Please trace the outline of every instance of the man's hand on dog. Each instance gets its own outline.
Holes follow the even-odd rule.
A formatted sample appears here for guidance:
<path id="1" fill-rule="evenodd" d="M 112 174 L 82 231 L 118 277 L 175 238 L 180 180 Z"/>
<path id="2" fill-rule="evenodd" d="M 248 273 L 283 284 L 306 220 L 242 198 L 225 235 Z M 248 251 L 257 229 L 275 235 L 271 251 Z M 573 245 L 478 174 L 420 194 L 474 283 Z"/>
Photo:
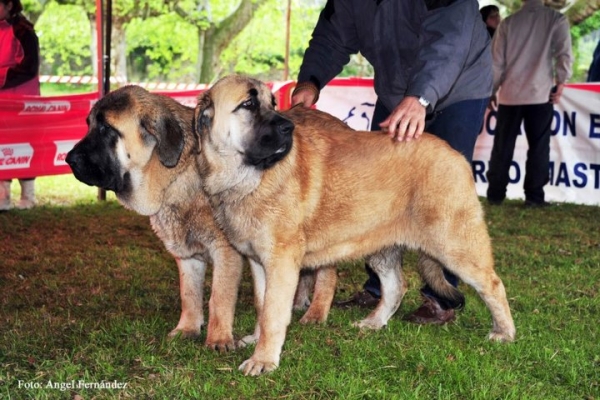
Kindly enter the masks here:
<path id="1" fill-rule="evenodd" d="M 389 117 L 380 124 L 381 129 L 389 135 L 393 139 L 400 141 L 410 141 L 414 139 L 418 139 L 423 133 L 425 125 L 426 109 L 421 105 L 416 97 L 410 96 L 406 96 L 392 112 Z"/>
<path id="2" fill-rule="evenodd" d="M 422 134 L 424 130 L 425 124 L 426 109 L 421 105 L 416 97 L 408 96 L 403 99 L 386 120 L 380 124 L 381 129 L 385 132 L 393 139 L 400 141 L 410 141 L 414 139 L 418 139 Z M 310 107 L 314 102 L 315 95 L 312 90 L 298 90 L 292 97 L 292 105 L 296 105 L 300 104 L 306 107 Z"/>

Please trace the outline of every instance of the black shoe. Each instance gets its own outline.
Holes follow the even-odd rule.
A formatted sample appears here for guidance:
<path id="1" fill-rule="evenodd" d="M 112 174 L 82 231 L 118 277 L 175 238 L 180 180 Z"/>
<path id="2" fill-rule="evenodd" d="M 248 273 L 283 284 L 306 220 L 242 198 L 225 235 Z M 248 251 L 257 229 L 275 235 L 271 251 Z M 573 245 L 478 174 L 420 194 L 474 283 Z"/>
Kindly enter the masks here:
<path id="1" fill-rule="evenodd" d="M 347 300 L 338 302 L 335 303 L 335 306 L 341 308 L 359 307 L 366 308 L 375 308 L 379 302 L 381 298 L 376 297 L 369 292 L 364 290 L 354 294 L 352 297 Z"/>
<path id="2" fill-rule="evenodd" d="M 552 203 L 551 203 L 544 201 L 539 202 L 528 200 L 526 200 L 524 204 L 525 207 L 528 208 L 544 208 L 552 206 Z"/>

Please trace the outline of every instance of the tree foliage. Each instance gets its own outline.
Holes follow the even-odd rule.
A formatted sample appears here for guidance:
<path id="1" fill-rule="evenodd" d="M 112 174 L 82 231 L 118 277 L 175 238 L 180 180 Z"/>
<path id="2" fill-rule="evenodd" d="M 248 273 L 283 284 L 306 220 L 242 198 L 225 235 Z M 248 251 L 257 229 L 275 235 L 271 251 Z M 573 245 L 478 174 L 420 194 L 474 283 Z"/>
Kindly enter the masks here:
<path id="1" fill-rule="evenodd" d="M 197 42 L 197 33 L 193 26 L 184 22 L 177 14 L 170 13 L 146 19 L 136 18 L 126 26 L 128 71 L 129 79 L 133 81 L 140 80 L 194 82 L 196 76 Z"/>
<path id="2" fill-rule="evenodd" d="M 92 39 L 85 13 L 81 7 L 72 5 L 61 6 L 56 3 L 51 3 L 46 6 L 43 14 L 38 19 L 35 28 L 39 38 L 42 62 L 40 70 L 42 74 L 57 75 L 88 75 L 92 73 L 92 67 L 90 61 L 90 43 Z"/>

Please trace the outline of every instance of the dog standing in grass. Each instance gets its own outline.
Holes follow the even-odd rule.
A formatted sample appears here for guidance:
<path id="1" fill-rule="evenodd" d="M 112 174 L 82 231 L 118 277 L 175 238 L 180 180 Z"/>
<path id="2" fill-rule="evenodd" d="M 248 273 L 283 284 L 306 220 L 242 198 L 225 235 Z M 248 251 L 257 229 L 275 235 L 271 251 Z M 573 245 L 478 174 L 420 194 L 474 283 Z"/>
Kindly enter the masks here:
<path id="1" fill-rule="evenodd" d="M 200 186 L 196 161 L 199 145 L 192 128 L 194 110 L 179 103 L 169 97 L 151 93 L 138 86 L 126 86 L 108 94 L 95 104 L 88 117 L 88 133 L 68 154 L 66 160 L 77 179 L 89 185 L 113 191 L 124 206 L 140 214 L 149 216 L 152 227 L 167 249 L 175 258 L 179 269 L 181 304 L 181 316 L 170 336 L 197 337 L 204 323 L 203 306 L 203 290 L 205 273 L 208 263 L 213 267 L 206 345 L 217 350 L 229 350 L 235 347 L 232 331 L 237 294 L 243 268 L 243 258 L 230 244 L 215 223 L 210 205 Z"/>
<path id="2" fill-rule="evenodd" d="M 88 133 L 68 154 L 66 160 L 77 179 L 89 185 L 113 191 L 124 206 L 140 214 L 149 216 L 152 227 L 167 249 L 175 257 L 179 270 L 181 306 L 180 321 L 169 336 L 198 337 L 204 324 L 203 305 L 203 289 L 207 264 L 213 265 L 213 270 L 206 345 L 217 350 L 230 350 L 236 347 L 232 333 L 235 306 L 243 265 L 242 256 L 232 247 L 216 224 L 208 199 L 201 188 L 197 160 L 199 144 L 192 127 L 194 109 L 185 106 L 166 96 L 151 93 L 138 86 L 128 86 L 109 93 L 95 104 L 88 117 Z M 312 289 L 311 278 L 302 278 L 295 304 L 295 309 L 302 309 L 311 304 L 304 322 L 323 321 L 328 311 L 333 293 L 324 289 L 310 303 L 308 295 Z M 340 129 L 351 129 L 336 118 L 323 114 L 323 120 L 313 119 L 310 123 L 321 126 L 336 126 Z M 323 284 L 324 279 L 335 279 L 335 270 L 322 273 L 319 280 L 321 286 L 332 287 L 331 281 Z M 243 345 L 256 342 L 259 335 L 258 323 L 254 334 L 243 337 L 239 343 Z M 252 275 L 262 268 L 251 261 Z M 261 302 L 255 306 L 260 310 Z"/>
<path id="3" fill-rule="evenodd" d="M 317 268 L 340 261 L 365 257 L 382 282 L 382 298 L 376 310 L 355 325 L 361 328 L 378 329 L 384 326 L 398 308 L 406 289 L 401 272 L 402 252 L 404 248 L 418 249 L 421 254 L 418 265 L 422 278 L 439 293 L 454 300 L 461 300 L 462 295 L 443 279 L 443 268 L 447 268 L 476 290 L 492 314 L 493 326 L 489 339 L 499 341 L 513 341 L 515 329 L 502 281 L 495 273 L 491 245 L 482 208 L 476 193 L 470 167 L 462 155 L 452 149 L 443 141 L 428 134 L 416 141 L 403 143 L 391 142 L 387 136 L 369 132 L 352 132 L 303 125 L 302 120 L 310 120 L 314 111 L 297 108 L 295 117 L 274 111 L 273 96 L 266 85 L 254 79 L 236 75 L 223 78 L 199 96 L 194 125 L 202 147 L 198 157 L 202 183 L 214 208 L 216 220 L 232 244 L 260 267 L 255 274 L 255 285 L 262 294 L 262 307 L 259 311 L 260 335 L 253 355 L 239 367 L 247 375 L 256 375 L 273 370 L 278 366 L 292 307 L 299 271 L 303 268 Z M 316 292 L 320 291 L 318 277 Z"/>

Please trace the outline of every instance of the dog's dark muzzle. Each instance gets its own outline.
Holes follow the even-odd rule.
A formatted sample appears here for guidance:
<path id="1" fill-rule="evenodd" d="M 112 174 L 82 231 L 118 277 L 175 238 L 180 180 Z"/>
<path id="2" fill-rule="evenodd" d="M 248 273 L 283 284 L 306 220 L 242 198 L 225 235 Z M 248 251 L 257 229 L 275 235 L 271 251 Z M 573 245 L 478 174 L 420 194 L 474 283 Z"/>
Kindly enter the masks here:
<path id="1" fill-rule="evenodd" d="M 274 112 L 274 116 L 257 127 L 255 137 L 249 145 L 245 152 L 245 159 L 246 163 L 261 169 L 268 169 L 287 155 L 292 148 L 294 124 L 289 120 Z"/>
<path id="2" fill-rule="evenodd" d="M 118 166 L 118 161 L 114 156 L 114 151 L 111 151 L 104 146 L 99 146 L 87 137 L 81 141 L 68 153 L 65 161 L 71 168 L 76 179 L 90 186 L 96 186 L 100 188 L 118 193 L 123 190 L 125 186 L 123 177 L 121 178 Z"/>

